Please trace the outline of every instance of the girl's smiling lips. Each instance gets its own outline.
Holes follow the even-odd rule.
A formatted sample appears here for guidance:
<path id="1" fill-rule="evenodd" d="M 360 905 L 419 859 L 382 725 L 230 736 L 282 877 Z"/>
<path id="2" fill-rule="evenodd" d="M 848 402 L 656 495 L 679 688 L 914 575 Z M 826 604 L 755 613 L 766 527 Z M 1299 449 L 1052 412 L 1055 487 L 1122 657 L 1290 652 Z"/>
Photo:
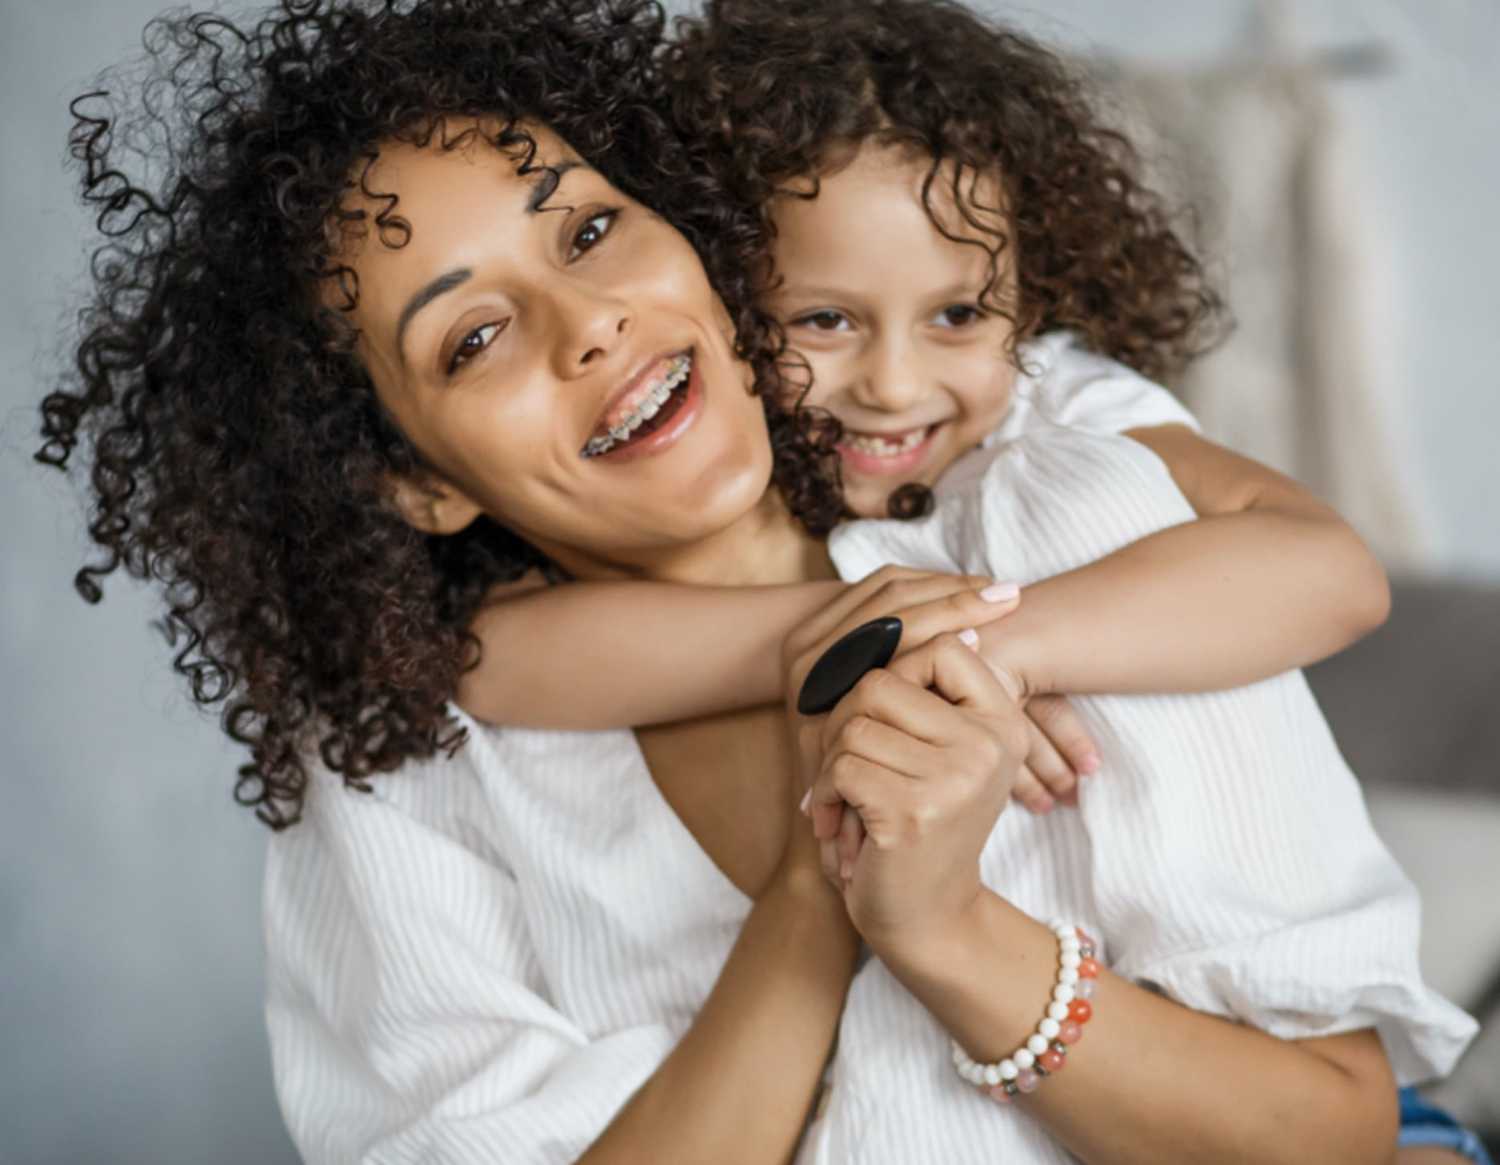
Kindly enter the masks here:
<path id="1" fill-rule="evenodd" d="M 913 471 L 924 461 L 943 422 L 894 432 L 864 433 L 846 427 L 837 447 L 846 468 L 864 475 L 885 476 L 906 474 Z"/>

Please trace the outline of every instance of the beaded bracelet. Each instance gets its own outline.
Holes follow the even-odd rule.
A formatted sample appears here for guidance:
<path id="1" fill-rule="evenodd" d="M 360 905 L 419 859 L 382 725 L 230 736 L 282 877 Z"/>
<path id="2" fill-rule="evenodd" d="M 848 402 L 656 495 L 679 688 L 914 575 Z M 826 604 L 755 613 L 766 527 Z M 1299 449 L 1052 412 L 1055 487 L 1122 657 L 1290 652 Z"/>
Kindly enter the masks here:
<path id="1" fill-rule="evenodd" d="M 1008 1057 L 992 1064 L 980 1064 L 971 1059 L 957 1043 L 953 1042 L 953 1060 L 960 1077 L 981 1088 L 997 1103 L 1008 1103 L 1019 1093 L 1030 1093 L 1039 1086 L 1040 1080 L 1064 1068 L 1068 1049 L 1082 1037 L 1082 1027 L 1092 1016 L 1091 1000 L 1100 968 L 1094 957 L 1098 945 L 1084 930 L 1059 922 L 1050 925 L 1059 942 L 1059 968 L 1049 1007 L 1034 1033 Z"/>

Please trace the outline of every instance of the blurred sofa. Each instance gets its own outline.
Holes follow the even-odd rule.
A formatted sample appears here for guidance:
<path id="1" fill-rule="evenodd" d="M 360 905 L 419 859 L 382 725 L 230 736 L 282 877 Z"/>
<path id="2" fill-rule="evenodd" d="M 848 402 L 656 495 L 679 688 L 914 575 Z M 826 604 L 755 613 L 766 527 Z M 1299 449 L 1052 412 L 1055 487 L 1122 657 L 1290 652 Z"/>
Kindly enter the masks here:
<path id="1" fill-rule="evenodd" d="M 1449 1080 L 1423 1090 L 1481 1131 L 1492 1150 L 1500 1146 L 1500 907 L 1495 903 L 1500 884 L 1500 583 L 1409 579 L 1394 582 L 1392 614 L 1385 627 L 1346 652 L 1309 670 L 1308 677 L 1347 759 L 1361 779 L 1375 826 L 1423 893 L 1423 969 L 1434 986 L 1480 1019 L 1483 1031 Z"/>

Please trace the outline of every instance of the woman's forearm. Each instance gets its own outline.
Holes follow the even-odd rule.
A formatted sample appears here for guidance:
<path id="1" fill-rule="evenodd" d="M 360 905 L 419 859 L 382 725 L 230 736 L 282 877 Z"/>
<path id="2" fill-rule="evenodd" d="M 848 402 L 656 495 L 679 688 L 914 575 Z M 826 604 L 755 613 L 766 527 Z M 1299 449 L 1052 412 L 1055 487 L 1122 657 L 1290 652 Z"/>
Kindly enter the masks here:
<path id="1" fill-rule="evenodd" d="M 1020 608 L 1008 618 L 980 629 L 981 652 L 991 664 L 1015 674 L 1030 694 L 1057 692 L 1076 694 L 1215 690 L 1234 687 L 1315 662 L 1351 644 L 1385 620 L 1389 599 L 1385 574 L 1356 535 L 1335 516 L 1297 515 L 1253 509 L 1198 519 L 1156 533 L 1091 564 L 1026 587 Z"/>
<path id="2" fill-rule="evenodd" d="M 590 1165 L 618 1162 L 703 1161 L 757 1165 L 789 1161 L 807 1117 L 836 1032 L 858 945 L 839 900 L 812 870 L 801 880 L 778 879 L 756 902 L 714 988 L 688 1032 L 660 1068 L 634 1096 L 582 1160 Z"/>
<path id="3" fill-rule="evenodd" d="M 1377 1165 L 1392 1158 L 1396 1132 L 1395 1085 L 1375 1034 L 1369 1031 L 1311 1041 L 1284 1041 L 1222 1019 L 1191 1011 L 1106 972 L 1101 973 L 1084 1037 L 1068 1054 L 1065 1069 L 1015 1103 L 1045 1124 L 1069 1150 L 1090 1165 L 1152 1165 L 1164 1161 L 1254 1162 L 1261 1165 L 1315 1161 L 1323 1165 Z M 960 931 L 898 948 L 876 947 L 876 952 L 976 1061 L 993 1062 L 1007 1056 L 1034 1030 L 1050 997 L 1057 967 L 1057 943 L 1050 931 L 989 891 L 982 892 Z"/>

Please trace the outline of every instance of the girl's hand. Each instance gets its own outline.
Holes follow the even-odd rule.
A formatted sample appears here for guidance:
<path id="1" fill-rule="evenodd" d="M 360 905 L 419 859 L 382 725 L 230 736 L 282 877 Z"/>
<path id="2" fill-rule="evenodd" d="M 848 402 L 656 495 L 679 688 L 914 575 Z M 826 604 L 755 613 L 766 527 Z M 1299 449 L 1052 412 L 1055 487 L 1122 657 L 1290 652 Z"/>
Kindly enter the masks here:
<path id="1" fill-rule="evenodd" d="M 979 893 L 979 855 L 1017 779 L 1028 744 L 1026 720 L 1014 698 L 988 666 L 955 635 L 943 635 L 866 675 L 818 727 L 823 760 L 809 797 L 819 840 L 830 840 L 837 826 L 829 810 L 845 802 L 860 816 L 866 836 L 842 884 L 845 904 L 853 923 L 872 946 L 914 940 L 923 930 L 948 926 L 969 907 Z"/>
<path id="2" fill-rule="evenodd" d="M 1078 778 L 1096 773 L 1101 764 L 1098 752 L 1081 719 L 1066 698 L 1054 694 L 1030 698 L 1025 705 L 1029 742 L 1027 756 L 1013 792 L 1014 798 L 1034 813 L 1047 813 L 1055 804 L 1076 805 Z"/>

